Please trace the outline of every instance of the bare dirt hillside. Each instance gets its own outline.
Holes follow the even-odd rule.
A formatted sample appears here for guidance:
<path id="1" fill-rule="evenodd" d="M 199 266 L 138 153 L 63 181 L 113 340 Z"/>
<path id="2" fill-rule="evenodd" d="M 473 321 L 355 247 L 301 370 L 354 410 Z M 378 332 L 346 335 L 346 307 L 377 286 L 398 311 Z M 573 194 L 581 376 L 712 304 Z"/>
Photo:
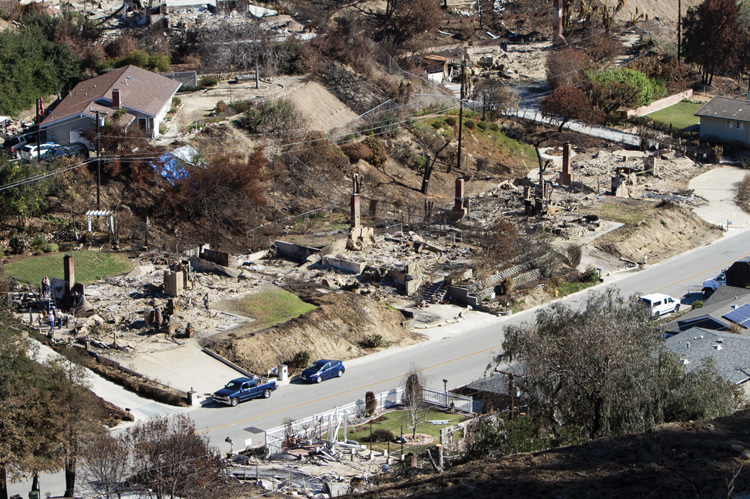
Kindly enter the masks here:
<path id="1" fill-rule="evenodd" d="M 357 115 L 323 86 L 315 82 L 309 82 L 301 88 L 293 92 L 286 99 L 293 103 L 303 116 L 306 126 L 312 130 L 325 132 L 342 125 L 355 118 Z"/>
<path id="2" fill-rule="evenodd" d="M 678 13 L 678 0 L 628 0 L 620 11 L 616 19 L 626 21 L 631 19 L 638 13 L 647 15 L 649 19 L 659 18 L 662 22 L 676 25 Z M 688 8 L 698 6 L 703 0 L 681 0 L 682 14 L 684 16 Z M 601 0 L 601 2 L 610 7 L 615 7 L 619 1 L 615 0 Z"/>
<path id="3" fill-rule="evenodd" d="M 534 499 L 546 498 L 712 498 L 745 497 L 750 487 L 750 474 L 745 471 L 749 463 L 742 450 L 750 445 L 747 429 L 750 424 L 750 411 L 741 411 L 732 416 L 707 422 L 694 422 L 663 425 L 647 433 L 600 440 L 581 445 L 540 452 L 519 454 L 500 459 L 476 461 L 453 468 L 442 474 L 379 488 L 360 496 L 367 498 L 411 497 L 444 499 L 490 497 Z"/>
<path id="4" fill-rule="evenodd" d="M 666 259 L 717 239 L 721 235 L 720 228 L 701 219 L 687 208 L 666 203 L 653 207 L 642 220 L 633 226 L 627 226 L 605 235 L 595 243 L 597 248 L 617 257 L 622 257 L 632 261 L 653 263 Z"/>
<path id="5" fill-rule="evenodd" d="M 385 341 L 393 345 L 407 345 L 419 341 L 420 337 L 407 331 L 402 324 L 405 319 L 400 312 L 361 295 L 341 291 L 328 294 L 322 294 L 315 299 L 319 308 L 288 322 L 256 333 L 232 333 L 228 338 L 217 341 L 210 347 L 251 372 L 263 373 L 283 361 L 289 361 L 298 353 L 308 351 L 311 360 L 326 358 L 345 360 L 362 356 L 373 351 L 362 346 L 362 342 L 377 334 Z"/>

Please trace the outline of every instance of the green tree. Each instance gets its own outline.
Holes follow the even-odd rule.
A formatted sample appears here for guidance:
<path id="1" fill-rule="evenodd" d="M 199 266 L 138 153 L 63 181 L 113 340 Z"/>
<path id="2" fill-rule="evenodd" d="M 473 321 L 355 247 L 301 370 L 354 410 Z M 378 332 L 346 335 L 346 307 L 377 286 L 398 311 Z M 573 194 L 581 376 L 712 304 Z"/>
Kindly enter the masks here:
<path id="1" fill-rule="evenodd" d="M 0 33 L 0 114 L 15 114 L 34 105 L 35 99 L 53 93 L 59 93 L 69 87 L 79 77 L 81 72 L 78 58 L 66 43 L 58 43 L 57 39 L 59 23 L 63 20 L 56 20 L 44 14 L 24 16 L 23 24 L 13 30 L 7 29 Z"/>
<path id="2" fill-rule="evenodd" d="M 7 481 L 29 474 L 36 474 L 59 469 L 58 445 L 55 433 L 57 425 L 46 398 L 49 393 L 49 377 L 45 376 L 45 370 L 28 357 L 28 344 L 20 328 L 5 310 L 0 310 L 0 408 L 0 490 L 0 498 L 7 499 Z"/>
<path id="3" fill-rule="evenodd" d="M 747 41 L 747 31 L 741 24 L 742 19 L 740 5 L 736 0 L 706 0 L 695 9 L 691 8 L 683 18 L 684 34 L 683 50 L 686 61 L 700 65 L 703 84 L 711 85 L 714 75 L 718 72 L 726 72 L 736 68 L 743 55 Z"/>
<path id="4" fill-rule="evenodd" d="M 0 214 L 8 216 L 16 216 L 22 222 L 27 218 L 42 213 L 47 207 L 49 202 L 48 197 L 56 188 L 56 181 L 53 176 L 48 178 L 39 178 L 34 182 L 22 184 L 11 188 L 0 191 Z M 6 186 L 49 173 L 52 164 L 45 162 L 30 162 L 12 163 L 0 158 L 0 186 Z"/>
<path id="5" fill-rule="evenodd" d="M 590 71 L 586 73 L 587 82 L 589 89 L 589 93 L 595 106 L 599 108 L 609 119 L 613 119 L 617 111 L 622 108 L 634 108 L 650 104 L 653 99 L 662 97 L 666 93 L 666 88 L 663 82 L 655 80 L 651 80 L 641 72 L 625 68 L 626 69 L 613 69 L 602 71 Z"/>
<path id="6" fill-rule="evenodd" d="M 66 359 L 48 360 L 46 364 L 49 374 L 49 391 L 47 407 L 54 415 L 57 429 L 56 434 L 59 445 L 58 451 L 65 474 L 65 497 L 74 497 L 78 460 L 85 442 L 93 439 L 95 435 L 102 434 L 104 429 L 97 419 L 96 410 L 99 406 L 90 400 L 93 396 L 87 389 L 88 383 L 85 372 L 80 366 Z"/>
<path id="7" fill-rule="evenodd" d="M 575 310 L 559 303 L 537 312 L 536 323 L 508 327 L 505 334 L 504 351 L 495 361 L 516 361 L 524 374 L 523 388 L 529 399 L 529 407 L 542 424 L 557 428 L 580 428 L 588 438 L 645 430 L 661 422 L 681 417 L 711 417 L 728 414 L 734 409 L 735 395 L 729 383 L 721 380 L 709 365 L 686 375 L 672 354 L 666 352 L 664 342 L 647 310 L 634 299 L 622 299 L 614 289 L 598 294 L 591 294 L 581 309 Z"/>

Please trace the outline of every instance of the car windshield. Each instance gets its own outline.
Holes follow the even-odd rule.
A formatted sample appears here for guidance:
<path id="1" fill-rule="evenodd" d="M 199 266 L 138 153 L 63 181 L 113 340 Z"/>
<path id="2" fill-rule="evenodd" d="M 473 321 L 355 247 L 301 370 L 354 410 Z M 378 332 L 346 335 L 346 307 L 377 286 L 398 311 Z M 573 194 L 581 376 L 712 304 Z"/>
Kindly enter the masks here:
<path id="1" fill-rule="evenodd" d="M 316 362 L 310 366 L 310 369 L 320 370 L 321 369 L 326 365 L 326 362 L 324 361 L 318 361 Z"/>
<path id="2" fill-rule="evenodd" d="M 227 389 L 235 389 L 239 388 L 239 383 L 233 382 L 235 381 L 231 381 L 224 387 Z"/>

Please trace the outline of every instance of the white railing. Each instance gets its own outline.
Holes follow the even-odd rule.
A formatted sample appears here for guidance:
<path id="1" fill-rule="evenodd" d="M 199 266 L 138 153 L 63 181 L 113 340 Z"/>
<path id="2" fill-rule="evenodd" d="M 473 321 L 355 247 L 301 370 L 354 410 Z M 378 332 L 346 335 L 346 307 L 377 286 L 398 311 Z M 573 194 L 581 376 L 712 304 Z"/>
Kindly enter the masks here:
<path id="1" fill-rule="evenodd" d="M 272 455 L 282 453 L 282 444 L 286 439 L 299 440 L 320 439 L 323 434 L 330 436 L 335 432 L 340 420 L 346 425 L 355 425 L 357 421 L 366 417 L 366 408 L 364 399 L 360 399 L 355 402 L 334 408 L 334 409 L 298 420 L 289 421 L 286 425 L 270 429 L 265 431 L 266 451 Z M 425 403 L 472 413 L 473 403 L 473 398 L 423 387 L 422 392 L 422 399 Z M 393 407 L 404 403 L 403 386 L 394 389 L 376 394 L 377 410 Z"/>

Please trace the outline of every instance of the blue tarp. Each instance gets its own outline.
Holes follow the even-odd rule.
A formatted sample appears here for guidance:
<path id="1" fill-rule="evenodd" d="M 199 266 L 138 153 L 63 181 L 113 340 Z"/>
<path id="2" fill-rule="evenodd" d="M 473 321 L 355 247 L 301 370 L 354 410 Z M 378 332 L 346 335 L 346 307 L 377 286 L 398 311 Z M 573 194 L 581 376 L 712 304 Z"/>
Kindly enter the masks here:
<path id="1" fill-rule="evenodd" d="M 150 165 L 173 186 L 179 180 L 190 176 L 183 165 L 193 165 L 198 155 L 198 151 L 188 145 L 163 154 L 160 158 L 158 162 L 151 162 Z"/>

